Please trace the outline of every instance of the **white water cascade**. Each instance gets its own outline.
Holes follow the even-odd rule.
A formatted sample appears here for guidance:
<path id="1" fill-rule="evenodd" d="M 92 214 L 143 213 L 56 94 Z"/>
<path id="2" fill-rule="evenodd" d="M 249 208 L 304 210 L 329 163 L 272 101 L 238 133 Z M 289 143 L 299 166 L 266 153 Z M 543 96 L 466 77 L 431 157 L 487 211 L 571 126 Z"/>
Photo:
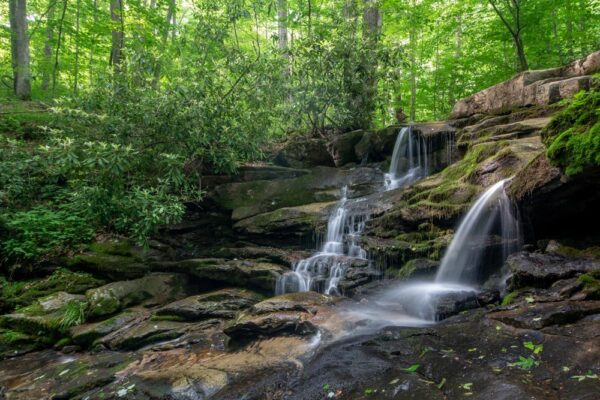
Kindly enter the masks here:
<path id="1" fill-rule="evenodd" d="M 479 280 L 482 271 L 486 266 L 484 260 L 485 253 L 496 247 L 500 249 L 501 255 L 496 255 L 502 263 L 513 252 L 517 251 L 520 243 L 520 235 L 518 221 L 514 214 L 504 187 L 506 179 L 495 184 L 480 196 L 460 223 L 451 243 L 442 259 L 440 267 L 433 282 L 411 282 L 403 283 L 382 294 L 378 303 L 384 307 L 390 307 L 396 304 L 401 305 L 405 312 L 426 320 L 435 320 L 438 315 L 438 308 L 443 299 L 471 298 L 479 291 L 475 285 Z"/>
<path id="2" fill-rule="evenodd" d="M 502 180 L 489 188 L 476 202 L 470 209 L 460 224 L 449 247 L 446 251 L 435 279 L 436 282 L 461 283 L 472 283 L 478 280 L 478 269 L 482 263 L 486 245 L 490 245 L 489 240 L 491 234 L 496 230 L 500 239 L 502 261 L 506 259 L 510 253 L 516 251 L 519 245 L 520 235 L 518 222 L 513 213 L 510 201 L 504 189 L 505 184 L 507 180 Z"/>
<path id="3" fill-rule="evenodd" d="M 427 140 L 422 136 L 414 134 L 412 126 L 401 128 L 396 140 L 393 152 L 389 171 L 385 176 L 385 186 L 386 190 L 390 190 L 410 185 L 418 180 L 428 176 L 430 168 L 429 155 L 431 151 L 429 148 Z"/>
<path id="4" fill-rule="evenodd" d="M 308 258 L 297 262 L 294 266 L 294 270 L 285 274 L 278 279 L 276 287 L 276 294 L 282 294 L 292 292 L 304 292 L 312 290 L 322 292 L 326 294 L 339 294 L 338 284 L 343 277 L 347 268 L 351 263 L 353 259 L 366 260 L 366 251 L 360 247 L 360 236 L 364 229 L 367 216 L 363 214 L 354 214 L 348 211 L 347 187 L 343 187 L 342 192 L 342 198 L 329 217 L 327 228 L 326 240 L 320 251 Z"/>

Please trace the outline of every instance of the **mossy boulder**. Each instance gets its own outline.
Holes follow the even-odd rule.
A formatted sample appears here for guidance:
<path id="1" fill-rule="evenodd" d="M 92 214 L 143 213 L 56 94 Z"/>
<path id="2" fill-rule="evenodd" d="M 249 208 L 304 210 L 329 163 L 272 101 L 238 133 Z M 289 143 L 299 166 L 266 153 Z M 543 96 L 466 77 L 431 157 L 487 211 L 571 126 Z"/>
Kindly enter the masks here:
<path id="1" fill-rule="evenodd" d="M 270 212 L 256 215 L 239 221 L 234 225 L 234 229 L 241 234 L 245 236 L 252 237 L 254 241 L 272 243 L 273 241 L 278 242 L 291 242 L 298 244 L 305 242 L 317 231 L 324 231 L 327 222 L 329 210 L 335 206 L 336 202 L 325 202 L 323 203 L 315 203 L 294 207 L 286 207 Z"/>
<path id="2" fill-rule="evenodd" d="M 190 284 L 186 275 L 173 273 L 152 273 L 142 278 L 126 281 L 114 282 L 86 292 L 86 296 L 89 302 L 88 311 L 88 316 L 93 319 L 114 314 L 123 309 L 135 305 L 142 304 L 147 306 L 163 304 L 176 299 L 184 297 L 190 292 Z"/>
<path id="3" fill-rule="evenodd" d="M 101 338 L 144 318 L 144 314 L 133 310 L 125 310 L 125 311 L 106 320 L 98 322 L 84 324 L 71 328 L 70 334 L 74 343 L 83 347 L 90 347 L 96 340 Z"/>
<path id="4" fill-rule="evenodd" d="M 334 160 L 327 148 L 327 141 L 323 138 L 313 138 L 296 135 L 288 139 L 274 155 L 273 162 L 279 166 L 297 168 L 310 168 L 320 166 L 332 167 L 335 166 Z"/>
<path id="5" fill-rule="evenodd" d="M 32 304 L 39 298 L 44 297 L 57 292 L 66 292 L 74 294 L 81 294 L 89 289 L 103 285 L 105 282 L 92 276 L 91 274 L 79 272 L 74 272 L 64 268 L 58 268 L 49 276 L 43 279 L 27 281 L 0 281 L 0 304 L 3 304 L 0 309 L 11 310 L 17 307 L 23 307 Z"/>

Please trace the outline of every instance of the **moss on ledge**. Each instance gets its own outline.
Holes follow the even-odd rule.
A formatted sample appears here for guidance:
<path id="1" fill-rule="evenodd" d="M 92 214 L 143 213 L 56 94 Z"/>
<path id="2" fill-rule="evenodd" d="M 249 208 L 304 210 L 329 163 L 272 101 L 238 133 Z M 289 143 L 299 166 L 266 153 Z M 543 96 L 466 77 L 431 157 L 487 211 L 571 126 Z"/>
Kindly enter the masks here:
<path id="1" fill-rule="evenodd" d="M 581 92 L 567 102 L 568 106 L 562 112 L 558 113 L 542 134 L 544 144 L 548 147 L 547 154 L 553 165 L 560 167 L 567 175 L 572 176 L 580 174 L 586 169 L 592 167 L 600 167 L 600 79 L 595 79 L 591 90 L 587 92 Z"/>

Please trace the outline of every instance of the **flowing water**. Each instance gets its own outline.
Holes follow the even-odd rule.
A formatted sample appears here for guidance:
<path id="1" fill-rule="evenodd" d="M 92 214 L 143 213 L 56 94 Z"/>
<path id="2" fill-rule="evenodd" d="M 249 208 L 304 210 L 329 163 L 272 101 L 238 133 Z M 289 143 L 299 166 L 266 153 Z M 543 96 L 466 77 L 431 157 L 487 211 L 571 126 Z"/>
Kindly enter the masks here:
<path id="1" fill-rule="evenodd" d="M 385 184 L 386 190 L 389 190 L 407 186 L 429 175 L 429 156 L 430 151 L 427 140 L 422 136 L 414 134 L 412 126 L 401 128 L 396 140 L 394 148 L 389 171 L 385 176 Z"/>
<path id="2" fill-rule="evenodd" d="M 295 263 L 293 271 L 285 274 L 278 279 L 276 289 L 276 294 L 280 294 L 292 292 L 318 291 L 327 294 L 340 294 L 338 286 L 339 282 L 343 278 L 347 268 L 354 262 L 366 262 L 367 258 L 366 251 L 360 247 L 360 236 L 364 229 L 367 218 L 366 214 L 349 212 L 346 186 L 342 190 L 342 199 L 330 214 L 327 227 L 326 240 L 319 252 L 308 258 Z"/>
<path id="3" fill-rule="evenodd" d="M 478 269 L 481 265 L 492 234 L 496 233 L 500 241 L 502 262 L 518 248 L 520 239 L 519 227 L 517 219 L 514 215 L 510 201 L 504 189 L 505 184 L 507 180 L 502 180 L 489 188 L 475 203 L 463 219 L 458 228 L 450 245 L 446 251 L 435 279 L 436 282 L 473 283 L 478 280 Z"/>
<path id="4" fill-rule="evenodd" d="M 382 294 L 377 301 L 379 306 L 386 307 L 401 305 L 402 309 L 409 314 L 425 319 L 434 320 L 439 317 L 439 307 L 445 303 L 473 301 L 478 290 L 474 285 L 480 279 L 481 271 L 484 267 L 485 253 L 495 247 L 500 247 L 502 263 L 511 252 L 518 250 L 520 239 L 519 225 L 504 189 L 506 179 L 495 184 L 480 196 L 463 219 L 458 228 L 443 258 L 439 269 L 433 282 L 409 282 L 398 285 Z"/>

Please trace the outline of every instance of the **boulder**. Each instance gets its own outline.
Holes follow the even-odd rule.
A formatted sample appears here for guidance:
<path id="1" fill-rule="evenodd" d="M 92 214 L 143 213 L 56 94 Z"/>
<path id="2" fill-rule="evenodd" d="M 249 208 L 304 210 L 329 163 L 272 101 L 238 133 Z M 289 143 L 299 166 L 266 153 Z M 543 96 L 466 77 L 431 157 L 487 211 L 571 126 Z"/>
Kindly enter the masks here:
<path id="1" fill-rule="evenodd" d="M 336 167 L 340 167 L 350 163 L 357 163 L 361 162 L 355 151 L 355 147 L 361 140 L 365 134 L 365 131 L 361 130 L 354 131 L 334 136 L 332 140 L 328 144 L 328 148 L 329 152 L 332 156 Z"/>
<path id="2" fill-rule="evenodd" d="M 230 319 L 235 317 L 239 311 L 246 309 L 263 299 L 262 296 L 244 289 L 235 289 L 231 288 L 211 292 L 193 296 L 168 304 L 158 309 L 154 314 L 164 319 L 173 318 L 174 320 L 195 321 L 213 318 L 219 318 Z"/>
<path id="3" fill-rule="evenodd" d="M 327 141 L 323 138 L 312 138 L 300 136 L 292 136 L 275 155 L 272 161 L 277 165 L 285 167 L 298 168 L 310 168 L 320 166 L 332 167 L 335 166 L 334 160 L 327 148 Z"/>
<path id="4" fill-rule="evenodd" d="M 308 242 L 315 232 L 325 230 L 328 218 L 329 210 L 335 206 L 336 202 L 326 202 L 322 203 L 315 203 L 294 207 L 284 207 L 271 212 L 260 214 L 241 220 L 234 224 L 234 229 L 242 235 L 248 237 L 252 237 L 254 242 L 270 244 L 274 242 L 289 241 L 299 244 Z"/>
<path id="5" fill-rule="evenodd" d="M 550 286 L 555 282 L 559 280 L 568 279 L 584 273 L 600 271 L 600 262 L 592 260 L 580 258 L 571 258 L 555 254 L 551 254 L 520 252 L 510 256 L 507 260 L 506 264 L 509 271 L 512 275 L 509 280 L 509 289 L 512 290 L 529 286 L 546 288 Z"/>
<path id="6" fill-rule="evenodd" d="M 187 273 L 201 280 L 217 283 L 247 288 L 252 288 L 267 292 L 272 292 L 275 288 L 276 279 L 288 269 L 280 265 L 265 262 L 250 260 L 199 259 L 191 259 L 181 261 L 171 266 L 171 269 Z"/>
<path id="7" fill-rule="evenodd" d="M 301 314 L 295 313 L 273 313 L 264 315 L 245 317 L 237 321 L 233 324 L 225 328 L 224 332 L 236 343 L 244 343 L 255 339 L 289 334 L 290 335 L 304 336 L 316 334 L 317 330 L 316 326 L 304 318 Z"/>
<path id="8" fill-rule="evenodd" d="M 84 324 L 71 328 L 70 333 L 74 343 L 83 347 L 88 347 L 94 344 L 95 341 L 114 332 L 147 318 L 147 314 L 139 311 L 125 310 L 125 311 L 106 320 L 98 322 Z"/>
<path id="9" fill-rule="evenodd" d="M 527 305 L 509 310 L 499 311 L 491 313 L 489 317 L 515 327 L 525 329 L 541 329 L 553 325 L 563 325 L 576 322 L 588 315 L 596 314 L 600 313 L 600 301 L 565 301 L 561 302 L 539 303 L 532 305 Z"/>
<path id="10" fill-rule="evenodd" d="M 600 52 L 596 52 L 582 59 L 560 68 L 523 72 L 511 79 L 491 87 L 459 101 L 455 104 L 450 118 L 456 119 L 465 118 L 477 114 L 500 113 L 514 108 L 526 106 L 550 104 L 572 96 L 580 90 L 588 90 L 591 82 L 591 75 L 600 71 Z"/>
<path id="11" fill-rule="evenodd" d="M 176 299 L 184 297 L 190 290 L 189 281 L 186 275 L 173 273 L 152 273 L 142 278 L 126 281 L 120 281 L 111 283 L 98 288 L 87 291 L 86 296 L 89 302 L 88 309 L 88 317 L 95 318 L 111 315 L 130 306 L 141 304 L 148 306 L 163 304 Z"/>
<path id="12" fill-rule="evenodd" d="M 235 182 L 246 182 L 260 180 L 289 179 L 298 177 L 309 173 L 307 169 L 293 168 L 289 168 L 285 166 L 255 163 L 250 165 L 241 165 L 233 175 L 202 175 L 202 183 L 203 187 L 209 190 L 220 184 Z"/>
<path id="13" fill-rule="evenodd" d="M 209 195 L 210 199 L 221 208 L 232 211 L 232 220 L 238 221 L 255 215 L 272 211 L 285 207 L 293 207 L 312 203 L 332 201 L 339 199 L 342 187 L 347 185 L 349 196 L 354 197 L 370 193 L 383 183 L 383 174 L 378 170 L 371 168 L 357 168 L 349 170 L 343 170 L 332 168 L 321 167 L 312 169 L 310 174 L 295 178 L 274 180 L 233 183 L 217 186 Z"/>
<path id="14" fill-rule="evenodd" d="M 361 162 L 378 162 L 383 161 L 392 154 L 396 139 L 401 126 L 390 126 L 382 129 L 370 131 L 366 131 L 359 141 L 355 146 L 354 150 L 356 155 L 356 159 Z"/>

